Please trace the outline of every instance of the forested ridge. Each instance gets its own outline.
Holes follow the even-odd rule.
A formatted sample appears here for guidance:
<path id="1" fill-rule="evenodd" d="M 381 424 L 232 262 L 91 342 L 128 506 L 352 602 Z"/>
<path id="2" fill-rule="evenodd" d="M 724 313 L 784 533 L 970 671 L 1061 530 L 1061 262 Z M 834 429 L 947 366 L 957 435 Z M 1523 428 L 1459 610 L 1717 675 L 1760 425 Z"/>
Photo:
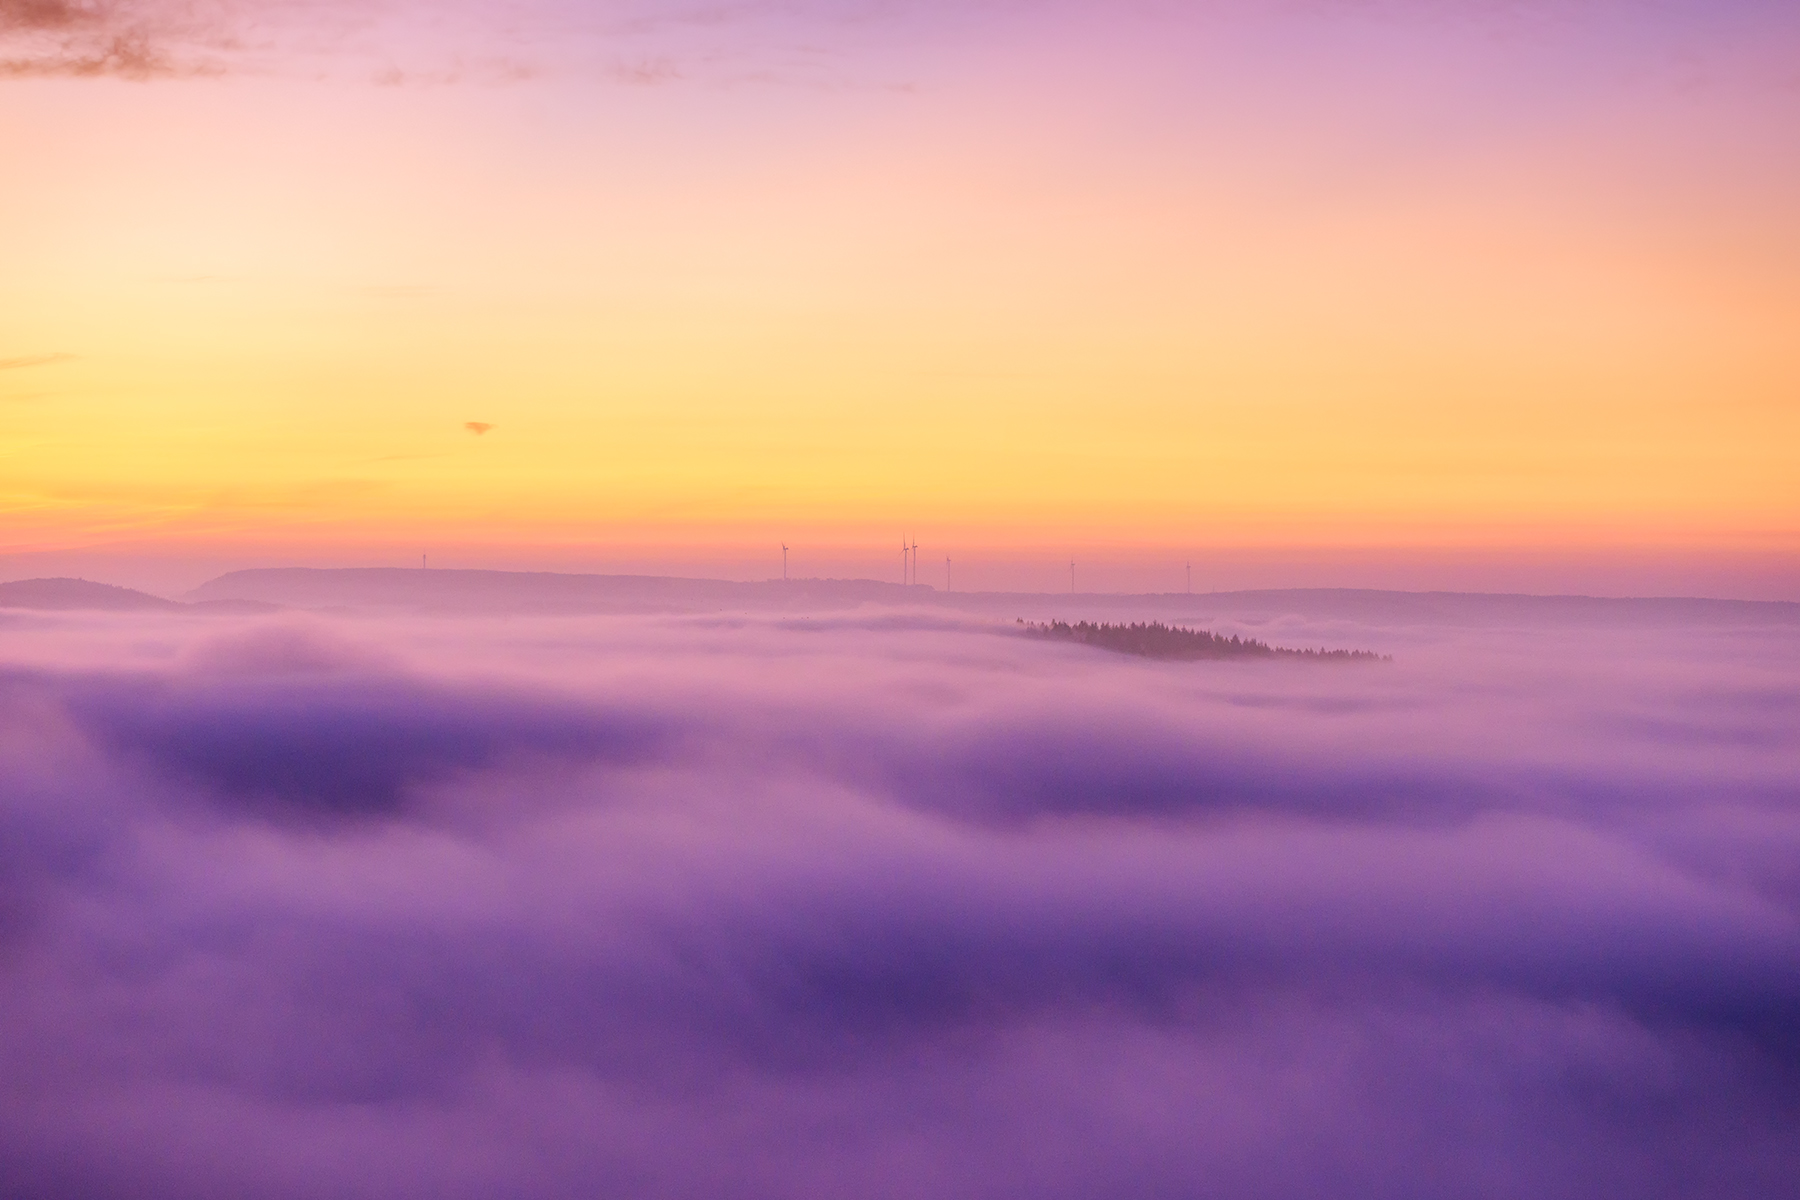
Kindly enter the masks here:
<path id="1" fill-rule="evenodd" d="M 1042 623 L 1018 621 L 1027 636 L 1062 641 L 1069 641 L 1142 657 L 1178 660 L 1252 658 L 1295 658 L 1336 661 L 1390 661 L 1392 657 L 1365 650 L 1290 648 L 1273 646 L 1265 642 L 1153 622 L 1124 624 L 1053 621 Z"/>

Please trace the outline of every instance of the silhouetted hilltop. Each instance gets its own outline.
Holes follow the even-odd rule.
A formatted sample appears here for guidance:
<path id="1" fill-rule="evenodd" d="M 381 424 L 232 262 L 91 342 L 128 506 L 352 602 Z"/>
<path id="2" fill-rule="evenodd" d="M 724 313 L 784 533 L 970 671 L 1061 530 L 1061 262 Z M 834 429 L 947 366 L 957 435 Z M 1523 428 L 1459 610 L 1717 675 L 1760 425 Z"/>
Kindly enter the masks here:
<path id="1" fill-rule="evenodd" d="M 866 605 L 934 607 L 1007 620 L 1129 622 L 1158 621 L 1172 626 L 1203 627 L 1226 617 L 1255 622 L 1290 616 L 1349 620 L 1368 625 L 1540 626 L 1800 625 L 1800 603 L 1692 598 L 1624 598 L 1340 589 L 1286 589 L 1186 594 L 956 592 L 864 579 L 806 579 L 747 582 L 681 577 L 405 568 L 278 568 L 237 571 L 211 580 L 184 598 L 196 602 L 255 602 L 303 608 L 464 614 L 691 613 L 737 611 L 816 611 L 852 609 Z"/>
<path id="2" fill-rule="evenodd" d="M 176 602 L 131 589 L 81 579 L 63 578 L 43 578 L 0 583 L 0 608 L 48 610 L 95 610 L 118 611 L 175 610 L 186 607 Z"/>
<path id="3" fill-rule="evenodd" d="M 1167 625 L 1160 622 L 1121 624 L 1052 621 L 1045 623 L 1027 623 L 1020 620 L 1025 636 L 1084 644 L 1115 652 L 1160 659 L 1185 660 L 1257 658 L 1294 658 L 1324 661 L 1391 661 L 1391 657 L 1364 650 L 1279 648 L 1262 641 Z"/>
<path id="4" fill-rule="evenodd" d="M 734 608 L 808 610 L 871 603 L 901 604 L 928 596 L 932 589 L 870 580 L 806 580 L 747 582 L 674 577 L 408 568 L 269 568 L 233 572 L 205 583 L 188 596 L 195 601 L 250 600 L 303 607 L 377 609 L 449 613 L 539 614 L 720 611 Z"/>

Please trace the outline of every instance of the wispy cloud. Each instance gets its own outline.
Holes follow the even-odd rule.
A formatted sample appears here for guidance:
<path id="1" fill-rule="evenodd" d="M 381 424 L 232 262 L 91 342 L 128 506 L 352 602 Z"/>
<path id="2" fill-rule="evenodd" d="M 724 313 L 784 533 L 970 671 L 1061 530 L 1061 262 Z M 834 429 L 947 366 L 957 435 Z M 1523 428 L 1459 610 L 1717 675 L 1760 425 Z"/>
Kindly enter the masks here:
<path id="1" fill-rule="evenodd" d="M 56 364 L 73 360 L 75 356 L 64 353 L 54 353 L 26 356 L 0 358 L 0 370 L 22 369 Z"/>
<path id="2" fill-rule="evenodd" d="M 362 285 L 356 289 L 359 294 L 375 297 L 390 298 L 411 298 L 431 295 L 441 290 L 438 284 L 379 284 L 377 285 Z"/>
<path id="3" fill-rule="evenodd" d="M 256 70 L 353 79 L 394 86 L 508 83 L 559 73 L 635 86 L 695 82 L 903 88 L 913 85 L 892 72 L 911 50 L 959 42 L 994 24 L 1019 26 L 1066 18 L 1155 28 L 1170 36 L 1259 13 L 1286 21 L 1351 17 L 1384 23 L 1466 21 L 1499 28 L 1499 38 L 1545 38 L 1548 30 L 1612 23 L 1624 42 L 1676 38 L 1703 26 L 1764 21 L 1755 5 L 1721 6 L 1725 15 L 1697 16 L 1700 5 L 1668 4 L 1649 17 L 1624 4 L 1601 4 L 1579 12 L 1537 3 L 1383 4 L 1338 0 L 1271 8 L 1225 0 L 1185 5 L 1101 5 L 1092 0 L 955 4 L 942 0 L 848 3 L 831 0 L 761 0 L 721 4 L 676 0 L 637 0 L 586 8 L 545 0 L 499 6 L 480 2 L 401 0 L 354 6 L 337 0 L 0 0 L 0 72 L 14 77 L 55 75 L 147 79 Z"/>
<path id="4" fill-rule="evenodd" d="M 639 60 L 614 64 L 609 73 L 615 79 L 630 84 L 648 86 L 670 83 L 681 79 L 681 73 L 673 61 L 665 58 Z"/>
<path id="5" fill-rule="evenodd" d="M 118 34 L 98 44 L 63 45 L 51 53 L 18 58 L 0 59 L 0 73 L 11 77 L 115 75 L 131 79 L 142 80 L 165 75 L 188 75 L 208 73 L 197 67 L 180 68 L 144 34 Z"/>
<path id="6" fill-rule="evenodd" d="M 719 5 L 643 0 L 592 12 L 545 0 L 500 8 L 480 3 L 431 5 L 409 0 L 354 7 L 335 0 L 300 0 L 292 5 L 253 0 L 0 0 L 0 74 L 8 76 L 120 77 L 141 80 L 256 70 L 356 79 L 384 86 L 515 83 L 557 73 L 634 86 L 671 84 L 693 78 L 811 82 L 837 77 L 814 46 L 796 53 L 792 46 L 912 15 L 954 11 L 932 5 L 838 7 L 830 4 L 761 2 Z M 679 65 L 692 55 L 694 71 Z"/>
<path id="7" fill-rule="evenodd" d="M 113 76 L 135 80 L 217 74 L 225 70 L 225 52 L 232 41 L 232 10 L 221 4 L 174 5 L 150 0 L 99 0 L 89 3 L 72 3 L 67 0 L 0 0 L 0 76 L 16 78 L 60 76 L 71 77 Z"/>

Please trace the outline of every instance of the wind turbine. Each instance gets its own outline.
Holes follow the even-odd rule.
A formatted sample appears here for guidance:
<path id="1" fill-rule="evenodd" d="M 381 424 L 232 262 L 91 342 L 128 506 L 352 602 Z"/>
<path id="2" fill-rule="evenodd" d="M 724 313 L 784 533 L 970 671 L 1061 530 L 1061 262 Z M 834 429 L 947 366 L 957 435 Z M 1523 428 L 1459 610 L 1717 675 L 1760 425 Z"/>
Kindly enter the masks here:
<path id="1" fill-rule="evenodd" d="M 1187 581 L 1186 589 L 1188 594 L 1192 594 L 1191 571 L 1191 561 L 1186 563 Z"/>
<path id="2" fill-rule="evenodd" d="M 781 543 L 781 547 L 783 558 L 783 581 L 786 582 L 788 578 L 787 556 L 789 548 L 785 543 Z"/>
<path id="3" fill-rule="evenodd" d="M 1075 562 L 1072 558 L 1069 565 L 1070 568 L 1071 592 L 1072 596 L 1075 591 Z"/>
<path id="4" fill-rule="evenodd" d="M 951 559 L 947 555 L 945 560 L 946 566 L 946 586 L 945 590 L 948 594 L 951 589 Z"/>

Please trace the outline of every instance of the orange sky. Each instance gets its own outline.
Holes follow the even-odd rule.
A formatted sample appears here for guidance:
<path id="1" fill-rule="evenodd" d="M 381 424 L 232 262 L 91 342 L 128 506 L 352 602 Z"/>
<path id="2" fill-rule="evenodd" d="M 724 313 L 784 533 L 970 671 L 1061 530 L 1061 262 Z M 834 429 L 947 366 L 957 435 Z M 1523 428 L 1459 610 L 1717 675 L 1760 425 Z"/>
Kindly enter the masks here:
<path id="1" fill-rule="evenodd" d="M 80 553 L 230 562 L 364 561 L 432 545 L 471 564 L 651 562 L 696 573 L 736 568 L 766 541 L 806 542 L 822 564 L 856 564 L 907 532 L 999 562 L 1065 553 L 1161 562 L 1196 553 L 1418 560 L 1732 559 L 1761 592 L 1789 587 L 1800 542 L 1799 93 L 1764 76 L 1758 7 L 1661 29 L 1629 14 L 1521 32 L 1487 18 L 1223 15 L 1112 20 L 1073 4 L 1050 20 L 962 26 L 922 4 L 891 37 L 816 20 L 836 76 L 823 80 L 732 67 L 800 40 L 759 26 L 708 33 L 737 60 L 679 40 L 608 73 L 551 50 L 520 80 L 433 78 L 393 87 L 344 48 L 277 54 L 195 78 L 95 79 L 49 69 L 0 84 L 0 157 L 19 164 L 0 199 L 0 554 L 18 568 Z M 454 54 L 398 19 L 384 35 L 422 62 Z"/>

